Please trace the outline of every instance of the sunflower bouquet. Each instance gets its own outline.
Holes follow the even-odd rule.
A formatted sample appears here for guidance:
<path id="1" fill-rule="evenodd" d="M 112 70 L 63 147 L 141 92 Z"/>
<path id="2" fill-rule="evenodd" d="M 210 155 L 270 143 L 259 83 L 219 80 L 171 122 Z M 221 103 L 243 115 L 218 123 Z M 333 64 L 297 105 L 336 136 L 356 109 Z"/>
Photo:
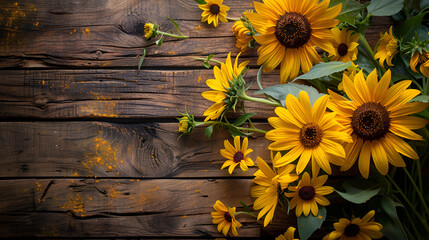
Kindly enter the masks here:
<path id="1" fill-rule="evenodd" d="M 233 61 L 230 51 L 225 61 L 213 60 L 213 54 L 202 60 L 209 69 L 214 62 L 214 78 L 205 81 L 210 90 L 202 92 L 202 96 L 213 104 L 204 112 L 205 119 L 198 122 L 190 112 L 180 113 L 179 134 L 188 135 L 197 127 L 204 127 L 206 136 L 210 138 L 214 131 L 224 129 L 234 138 L 232 143 L 226 139 L 220 153 L 226 160 L 221 167 L 231 174 L 239 167 L 244 172 L 255 166 L 253 185 L 249 191 L 255 202 L 249 206 L 242 202 L 243 211 L 236 211 L 236 207 L 228 207 L 220 200 L 214 203 L 213 222 L 224 235 L 240 236 L 240 214 L 247 214 L 255 217 L 264 227 L 276 221 L 275 211 L 283 211 L 297 218 L 296 226 L 284 226 L 283 233 L 275 239 L 293 239 L 297 235 L 304 240 L 313 237 L 327 239 L 424 239 L 429 233 L 428 182 L 427 160 L 429 156 L 428 137 L 429 103 L 429 30 L 425 16 L 429 9 L 429 2 L 421 0 L 377 0 L 361 3 L 351 0 L 266 0 L 254 3 L 254 9 L 244 10 L 241 18 L 230 18 L 226 15 L 229 8 L 220 0 L 196 0 L 202 12 L 201 21 L 218 26 L 219 22 L 235 21 L 231 31 L 236 38 L 236 46 L 240 52 Z M 268 122 L 272 128 L 267 131 L 256 127 L 251 120 L 255 113 L 246 112 L 245 103 L 250 101 L 265 106 L 272 107 L 274 111 Z M 239 62 L 239 55 L 251 48 L 257 48 L 259 69 L 256 82 L 260 89 L 249 94 L 250 83 L 246 81 L 249 61 Z M 372 23 L 373 17 L 389 17 L 394 23 L 387 32 L 381 34 L 375 49 L 370 46 L 364 33 Z M 264 134 L 272 159 L 257 157 L 256 163 L 250 158 L 249 137 L 255 134 Z M 263 73 L 270 72 L 279 67 L 279 85 L 262 88 Z"/>

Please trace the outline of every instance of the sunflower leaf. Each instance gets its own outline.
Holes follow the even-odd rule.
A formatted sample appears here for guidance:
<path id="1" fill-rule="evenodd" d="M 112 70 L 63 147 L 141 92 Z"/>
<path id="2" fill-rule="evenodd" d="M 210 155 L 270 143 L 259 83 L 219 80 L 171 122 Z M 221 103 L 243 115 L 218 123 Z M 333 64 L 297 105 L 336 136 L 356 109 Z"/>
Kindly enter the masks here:
<path id="1" fill-rule="evenodd" d="M 206 4 L 206 1 L 204 0 L 195 0 L 196 3 L 201 4 Z"/>
<path id="2" fill-rule="evenodd" d="M 206 127 L 204 131 L 207 138 L 210 139 L 213 133 L 213 125 L 208 126 L 207 129 Z"/>
<path id="3" fill-rule="evenodd" d="M 257 73 L 257 83 L 260 89 L 262 90 L 263 88 L 261 82 L 262 74 L 263 64 L 262 64 Z"/>
<path id="4" fill-rule="evenodd" d="M 421 102 L 425 102 L 425 103 L 429 102 L 429 95 L 420 95 L 416 97 L 409 101 L 412 102 L 418 101 Z"/>
<path id="5" fill-rule="evenodd" d="M 408 239 L 404 229 L 401 223 L 396 210 L 395 202 L 390 198 L 385 196 L 376 199 L 372 204 L 375 208 L 381 209 L 376 214 L 377 223 L 378 222 L 383 225 L 382 233 L 389 239 L 396 240 Z"/>
<path id="6" fill-rule="evenodd" d="M 161 37 L 156 41 L 156 45 L 161 46 L 162 46 L 164 34 L 161 34 Z"/>
<path id="7" fill-rule="evenodd" d="M 248 119 L 254 115 L 256 114 L 254 113 L 247 113 L 243 115 L 238 118 L 233 124 L 235 126 L 239 126 L 246 122 Z"/>
<path id="8" fill-rule="evenodd" d="M 368 7 L 367 6 L 368 14 L 372 14 L 374 16 L 391 16 L 397 13 L 403 8 L 404 4 L 404 0 L 372 0 Z"/>
<path id="9" fill-rule="evenodd" d="M 321 206 L 319 208 L 318 216 L 314 216 L 311 212 L 307 217 L 303 215 L 305 214 L 301 214 L 301 216 L 297 218 L 297 226 L 299 234 L 301 240 L 307 240 L 314 232 L 315 231 L 320 228 L 326 217 L 327 213 L 326 208 L 325 208 Z"/>
<path id="10" fill-rule="evenodd" d="M 173 23 L 171 24 L 173 24 L 180 35 L 184 36 L 183 32 L 182 34 L 181 32 L 179 28 L 179 27 L 178 23 L 173 20 L 167 16 L 167 19 Z"/>
<path id="11" fill-rule="evenodd" d="M 342 191 L 335 190 L 340 196 L 349 201 L 353 203 L 359 204 L 364 203 L 374 196 L 378 194 L 382 188 L 380 184 L 374 181 L 370 180 L 364 180 L 360 178 L 359 179 L 349 180 L 344 182 L 342 187 L 345 189 L 345 192 L 340 192 Z"/>
<path id="12" fill-rule="evenodd" d="M 225 126 L 226 128 L 230 133 L 232 137 L 239 136 L 245 137 L 251 135 L 251 133 L 245 133 L 240 130 L 233 125 L 227 125 Z"/>
<path id="13" fill-rule="evenodd" d="M 315 64 L 308 72 L 300 76 L 296 77 L 293 81 L 297 80 L 298 79 L 303 79 L 310 80 L 324 77 L 332 74 L 338 72 L 342 71 L 346 69 L 351 66 L 351 62 L 350 61 L 346 63 L 338 61 L 333 61 L 331 62 Z"/>
<path id="14" fill-rule="evenodd" d="M 336 18 L 341 22 L 345 22 L 353 25 L 355 21 L 355 17 L 367 6 L 369 5 L 369 3 L 361 4 L 353 0 L 331 0 L 330 5 L 330 6 L 334 6 L 340 4 L 338 3 L 342 3 L 342 8 L 340 13 Z"/>
<path id="15" fill-rule="evenodd" d="M 140 59 L 138 65 L 138 70 L 140 70 L 144 60 L 146 53 L 146 49 L 143 49 L 143 54 Z"/>
<path id="16" fill-rule="evenodd" d="M 315 104 L 314 103 L 317 99 L 325 94 L 320 93 L 313 87 L 300 84 L 292 83 L 285 83 L 287 84 L 282 84 L 269 87 L 253 92 L 256 94 L 265 94 L 273 98 L 278 100 L 284 107 L 285 105 L 285 101 L 287 94 L 291 94 L 298 98 L 300 92 L 303 91 L 307 92 L 309 96 L 311 104 Z"/>
<path id="17" fill-rule="evenodd" d="M 242 205 L 246 212 L 250 213 L 250 208 L 249 210 L 248 204 L 247 206 L 244 202 L 240 201 L 241 206 Z"/>

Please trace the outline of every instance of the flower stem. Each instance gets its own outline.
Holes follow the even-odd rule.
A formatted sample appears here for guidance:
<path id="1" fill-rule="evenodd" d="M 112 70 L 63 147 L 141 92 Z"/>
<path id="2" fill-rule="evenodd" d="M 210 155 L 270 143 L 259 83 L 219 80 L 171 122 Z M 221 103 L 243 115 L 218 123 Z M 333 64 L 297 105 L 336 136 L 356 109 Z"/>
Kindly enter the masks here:
<path id="1" fill-rule="evenodd" d="M 178 35 L 165 32 L 164 32 L 157 30 L 158 35 L 159 34 L 163 34 L 163 35 L 177 38 L 186 39 L 190 37 L 183 35 Z"/>
<path id="2" fill-rule="evenodd" d="M 234 213 L 236 214 L 234 215 L 242 214 L 246 214 L 256 218 L 258 217 L 254 214 L 249 212 L 242 211 L 238 211 Z"/>
<path id="3" fill-rule="evenodd" d="M 245 131 L 252 131 L 261 133 L 265 134 L 268 132 L 266 131 L 261 129 L 255 128 L 250 128 L 240 127 L 236 127 L 237 129 Z"/>
<path id="4" fill-rule="evenodd" d="M 227 20 L 232 21 L 240 21 L 240 18 L 236 18 L 226 17 Z"/>
<path id="5" fill-rule="evenodd" d="M 243 91 L 243 93 L 238 96 L 241 98 L 241 99 L 255 102 L 264 103 L 270 105 L 281 107 L 283 106 L 279 103 L 274 101 L 266 100 L 268 99 L 258 98 L 253 97 L 246 95 Z"/>
<path id="6" fill-rule="evenodd" d="M 193 57 L 193 59 L 201 61 L 205 61 L 208 59 L 206 58 Z M 214 59 L 207 60 L 210 62 L 214 62 L 220 64 L 222 64 L 222 62 Z"/>
<path id="7" fill-rule="evenodd" d="M 360 34 L 360 40 L 365 48 L 371 56 L 372 59 L 374 59 L 374 54 L 375 56 L 374 52 L 367 41 L 365 36 L 364 34 Z"/>
<path id="8" fill-rule="evenodd" d="M 427 214 L 429 215 L 429 209 L 423 196 L 420 189 L 419 188 L 415 182 L 413 178 L 406 168 L 404 168 L 404 171 L 408 177 L 411 183 L 415 189 L 417 194 L 422 202 L 422 204 Z"/>

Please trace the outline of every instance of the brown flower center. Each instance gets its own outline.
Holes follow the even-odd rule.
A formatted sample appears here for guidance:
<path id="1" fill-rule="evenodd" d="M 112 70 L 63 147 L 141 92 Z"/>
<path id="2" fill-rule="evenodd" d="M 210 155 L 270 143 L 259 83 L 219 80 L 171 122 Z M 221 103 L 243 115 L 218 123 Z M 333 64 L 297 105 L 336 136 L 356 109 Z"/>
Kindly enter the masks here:
<path id="1" fill-rule="evenodd" d="M 277 22 L 275 29 L 275 35 L 279 42 L 287 48 L 298 48 L 302 46 L 307 43 L 311 36 L 311 32 L 312 30 L 307 18 L 299 14 L 294 12 L 289 12 L 291 13 L 286 12 L 282 17 L 281 15 Z"/>
<path id="2" fill-rule="evenodd" d="M 353 237 L 357 235 L 360 231 L 360 227 L 358 225 L 354 224 L 350 224 L 348 225 L 347 225 L 344 231 L 344 234 L 349 237 Z"/>
<path id="3" fill-rule="evenodd" d="M 210 12 L 213 14 L 218 14 L 220 11 L 220 7 L 216 4 L 212 4 L 210 7 Z"/>
<path id="4" fill-rule="evenodd" d="M 229 212 L 225 212 L 224 217 L 227 222 L 232 222 L 232 217 Z"/>
<path id="5" fill-rule="evenodd" d="M 233 157 L 233 161 L 236 163 L 237 163 L 244 159 L 244 154 L 240 151 L 239 151 L 235 153 Z"/>
<path id="6" fill-rule="evenodd" d="M 305 201 L 314 199 L 315 195 L 315 191 L 314 187 L 310 186 L 303 186 L 299 191 L 299 196 L 302 200 L 306 200 Z"/>
<path id="7" fill-rule="evenodd" d="M 316 124 L 312 123 L 308 123 L 303 126 L 300 131 L 300 140 L 302 144 L 306 147 L 311 148 L 316 146 L 320 143 L 322 139 L 323 131 Z"/>
<path id="8" fill-rule="evenodd" d="M 348 46 L 346 44 L 342 43 L 338 46 L 338 54 L 341 56 L 345 56 L 347 54 L 348 50 Z"/>
<path id="9" fill-rule="evenodd" d="M 353 131 L 356 135 L 364 140 L 377 140 L 385 136 L 385 135 L 389 130 L 390 125 L 390 121 L 389 114 L 385 107 L 379 103 L 369 102 L 363 104 L 356 109 L 353 114 L 351 123 Z"/>

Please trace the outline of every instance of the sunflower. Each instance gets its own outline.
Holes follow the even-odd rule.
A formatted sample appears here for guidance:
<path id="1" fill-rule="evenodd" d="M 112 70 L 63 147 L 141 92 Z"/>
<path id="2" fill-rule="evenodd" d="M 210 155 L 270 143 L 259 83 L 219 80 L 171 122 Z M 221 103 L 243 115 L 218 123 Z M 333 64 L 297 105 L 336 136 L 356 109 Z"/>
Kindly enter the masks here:
<path id="1" fill-rule="evenodd" d="M 356 42 L 359 40 L 360 34 L 354 33 L 353 31 L 349 31 L 345 28 L 341 30 L 336 27 L 331 29 L 332 34 L 333 32 L 334 38 L 332 41 L 335 50 L 334 54 L 330 54 L 331 61 L 338 61 L 347 62 L 356 60 L 358 52 L 357 46 L 360 45 Z"/>
<path id="2" fill-rule="evenodd" d="M 221 169 L 223 169 L 229 166 L 228 170 L 231 175 L 235 167 L 239 164 L 241 169 L 244 171 L 248 171 L 248 166 L 253 166 L 254 162 L 248 157 L 246 157 L 246 155 L 254 151 L 251 149 L 247 149 L 248 145 L 248 137 L 244 138 L 241 148 L 240 145 L 240 136 L 236 136 L 234 139 L 234 146 L 232 146 L 230 142 L 226 139 L 224 142 L 225 149 L 221 149 L 220 152 L 223 157 L 227 158 L 227 161 L 222 165 Z"/>
<path id="3" fill-rule="evenodd" d="M 234 66 L 232 66 L 231 59 L 231 53 L 229 53 L 225 63 L 222 63 L 220 68 L 216 66 L 214 68 L 214 73 L 215 79 L 208 79 L 206 82 L 207 85 L 215 91 L 206 91 L 202 93 L 203 97 L 210 101 L 215 102 L 212 106 L 205 111 L 203 115 L 206 116 L 204 121 L 213 120 L 219 118 L 224 111 L 231 108 L 236 104 L 233 102 L 229 98 L 235 94 L 234 89 L 232 89 L 230 85 L 230 81 L 234 82 L 236 77 L 240 75 L 250 61 L 246 61 L 237 66 L 240 53 L 237 56 L 235 60 Z"/>
<path id="4" fill-rule="evenodd" d="M 227 13 L 230 9 L 227 5 L 222 5 L 223 1 L 224 0 L 205 0 L 206 4 L 199 5 L 199 8 L 203 10 L 203 12 L 200 17 L 202 17 L 201 22 L 205 22 L 206 20 L 210 25 L 213 21 L 214 26 L 217 27 L 218 25 L 218 21 L 224 22 L 225 23 L 229 21 L 226 19 Z"/>
<path id="5" fill-rule="evenodd" d="M 347 76 L 351 79 L 355 79 L 354 78 L 358 70 L 358 67 L 360 67 L 352 62 L 350 67 L 347 68 L 343 73 L 343 74 Z M 338 90 L 343 91 L 344 91 L 343 82 L 341 81 L 338 85 Z"/>
<path id="6" fill-rule="evenodd" d="M 341 4 L 328 8 L 330 0 L 324 0 L 320 2 L 316 0 L 299 1 L 295 0 L 287 1 L 264 0 L 265 3 L 253 2 L 257 13 L 243 13 L 248 18 L 259 35 L 254 36 L 255 40 L 261 45 L 258 49 L 258 57 L 257 65 L 264 64 L 263 68 L 264 72 L 270 72 L 280 64 L 281 84 L 298 76 L 300 69 L 306 74 L 314 64 L 322 61 L 315 48 L 315 45 L 330 53 L 336 52 L 330 41 L 333 37 L 330 29 L 338 24 L 338 20 L 334 19 L 341 11 Z"/>
<path id="7" fill-rule="evenodd" d="M 181 133 L 187 133 L 188 131 L 188 117 L 184 116 L 185 117 L 182 117 L 178 125 L 178 132 Z"/>
<path id="8" fill-rule="evenodd" d="M 240 51 L 240 52 L 244 52 L 248 50 L 249 48 L 249 44 L 253 39 L 253 35 L 252 30 L 248 23 L 244 21 L 240 20 L 235 22 L 232 28 L 232 31 L 236 38 L 236 47 L 241 50 Z"/>
<path id="9" fill-rule="evenodd" d="M 324 175 L 317 177 L 313 177 L 311 180 L 308 173 L 304 171 L 302 178 L 296 187 L 289 186 L 288 190 L 293 191 L 285 194 L 288 197 L 292 197 L 290 204 L 290 209 L 296 208 L 295 212 L 297 217 L 301 216 L 302 212 L 305 216 L 309 216 L 310 210 L 314 216 L 318 216 L 318 204 L 325 206 L 330 204 L 329 200 L 322 196 L 332 193 L 334 190 L 334 188 L 329 186 L 323 186 L 328 179 L 328 175 Z"/>
<path id="10" fill-rule="evenodd" d="M 345 141 L 351 141 L 351 137 L 346 133 L 342 131 L 342 127 L 335 119 L 336 112 L 325 112 L 329 100 L 329 96 L 325 95 L 316 100 L 312 108 L 307 92 L 301 91 L 299 94 L 299 99 L 289 93 L 286 98 L 286 109 L 282 107 L 278 107 L 274 110 L 279 117 L 271 117 L 267 120 L 275 128 L 268 132 L 265 137 L 274 142 L 269 145 L 269 150 L 278 151 L 291 150 L 286 154 L 273 164 L 276 168 L 292 162 L 299 158 L 296 171 L 299 175 L 304 169 L 312 158 L 312 169 L 313 175 L 317 175 L 321 166 L 326 173 L 331 174 L 330 162 L 336 165 L 342 165 L 344 161 L 345 153 L 342 143 Z"/>
<path id="11" fill-rule="evenodd" d="M 215 212 L 211 212 L 212 219 L 212 223 L 214 224 L 218 224 L 217 228 L 218 232 L 221 232 L 226 236 L 229 230 L 230 228 L 234 236 L 238 236 L 238 234 L 236 228 L 241 228 L 242 224 L 236 220 L 235 215 L 236 209 L 235 207 L 231 208 L 225 206 L 221 201 L 217 200 L 213 207 L 216 211 Z"/>
<path id="12" fill-rule="evenodd" d="M 386 175 L 388 171 L 389 163 L 397 167 L 405 167 L 405 163 L 400 154 L 401 154 L 413 159 L 418 159 L 417 153 L 403 140 L 399 137 L 414 140 L 423 140 L 423 138 L 410 130 L 423 128 L 428 122 L 424 119 L 408 115 L 420 112 L 429 105 L 426 103 L 417 102 L 407 103 L 421 92 L 415 89 L 407 89 L 411 82 L 410 80 L 405 80 L 397 83 L 389 88 L 391 77 L 391 73 L 388 69 L 379 82 L 375 68 L 365 80 L 362 70 L 352 80 L 348 77 L 343 75 L 343 81 L 345 92 L 351 101 L 329 90 L 329 92 L 333 100 L 329 108 L 338 113 L 337 119 L 345 126 L 347 132 L 353 137 L 353 143 L 346 143 L 344 149 L 347 154 L 345 163 L 340 169 L 344 171 L 349 169 L 355 162 L 359 155 L 359 168 L 360 172 L 364 178 L 368 178 L 370 165 L 370 161 L 371 155 L 376 168 L 382 175 Z"/>
<path id="13" fill-rule="evenodd" d="M 380 33 L 380 39 L 378 43 L 377 51 L 374 57 L 375 60 L 379 59 L 379 63 L 384 69 L 384 62 L 385 60 L 388 66 L 393 66 L 392 61 L 393 57 L 399 52 L 398 49 L 398 43 L 397 39 L 393 36 L 392 27 L 392 25 L 389 30 L 390 31 L 383 34 Z"/>
<path id="14" fill-rule="evenodd" d="M 146 23 L 144 26 L 144 31 L 145 35 L 144 35 L 147 40 L 149 40 L 151 38 L 156 36 L 157 26 L 156 24 L 150 23 Z"/>
<path id="15" fill-rule="evenodd" d="M 294 233 L 296 229 L 293 227 L 289 227 L 285 233 L 280 235 L 274 239 L 277 240 L 298 240 L 300 239 L 295 239 L 294 237 Z"/>
<path id="16" fill-rule="evenodd" d="M 374 210 L 369 211 L 362 219 L 353 217 L 351 221 L 345 218 L 341 218 L 338 222 L 334 224 L 335 231 L 332 232 L 324 237 L 323 240 L 357 240 L 378 239 L 383 237 L 383 234 L 380 232 L 383 227 L 380 223 L 374 222 L 373 218 L 375 214 Z"/>
<path id="17" fill-rule="evenodd" d="M 410 67 L 414 72 L 418 72 L 416 69 L 417 64 L 421 63 L 420 64 L 420 72 L 425 76 L 429 78 L 429 53 L 424 51 L 421 52 L 423 53 L 419 53 L 417 50 L 412 56 L 410 60 Z"/>
<path id="18" fill-rule="evenodd" d="M 278 169 L 271 169 L 265 161 L 258 156 L 257 161 L 259 169 L 254 175 L 256 177 L 253 181 L 256 185 L 251 187 L 251 196 L 258 199 L 255 200 L 253 208 L 256 210 L 262 209 L 257 216 L 257 221 L 266 214 L 264 221 L 264 227 L 268 225 L 271 221 L 274 215 L 275 209 L 279 201 L 279 197 L 284 196 L 283 190 L 287 188 L 289 183 L 296 181 L 299 177 L 293 173 L 296 165 L 290 164 Z M 271 151 L 271 157 L 273 162 L 274 162 L 281 158 L 281 154 L 277 153 L 273 160 L 273 154 Z"/>

